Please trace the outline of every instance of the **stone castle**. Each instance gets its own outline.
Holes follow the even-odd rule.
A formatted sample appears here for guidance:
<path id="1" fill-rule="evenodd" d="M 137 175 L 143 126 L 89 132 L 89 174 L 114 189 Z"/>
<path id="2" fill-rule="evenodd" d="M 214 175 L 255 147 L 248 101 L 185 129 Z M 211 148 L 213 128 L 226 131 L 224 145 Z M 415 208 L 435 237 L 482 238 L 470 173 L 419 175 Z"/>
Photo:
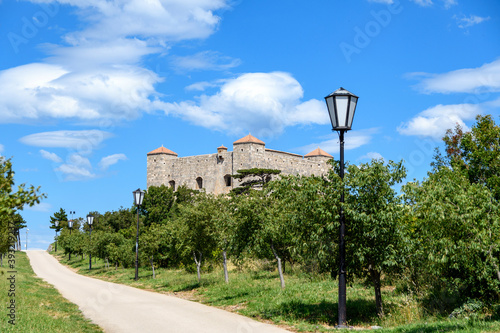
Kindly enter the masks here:
<path id="1" fill-rule="evenodd" d="M 331 167 L 327 162 L 333 156 L 318 148 L 304 156 L 296 154 L 269 149 L 265 147 L 265 143 L 249 134 L 233 143 L 233 152 L 229 151 L 224 145 L 217 148 L 217 153 L 185 157 L 178 157 L 178 154 L 162 146 L 152 151 L 147 154 L 147 187 L 165 185 L 169 186 L 176 190 L 179 186 L 184 185 L 192 189 L 204 189 L 208 193 L 221 194 L 230 192 L 234 187 L 238 187 L 239 180 L 233 181 L 231 175 L 237 174 L 237 170 L 255 168 L 278 169 L 285 175 L 291 174 L 308 176 L 326 174 Z"/>

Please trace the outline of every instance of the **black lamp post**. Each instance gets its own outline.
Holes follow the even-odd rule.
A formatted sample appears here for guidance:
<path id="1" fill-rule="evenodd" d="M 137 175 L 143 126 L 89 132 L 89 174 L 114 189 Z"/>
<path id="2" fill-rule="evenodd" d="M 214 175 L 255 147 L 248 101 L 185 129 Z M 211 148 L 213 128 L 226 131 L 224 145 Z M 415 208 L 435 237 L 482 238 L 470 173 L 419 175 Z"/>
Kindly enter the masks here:
<path id="1" fill-rule="evenodd" d="M 92 214 L 88 214 L 87 217 L 87 222 L 90 227 L 89 240 L 89 270 L 91 270 L 91 234 L 94 217 Z"/>
<path id="2" fill-rule="evenodd" d="M 332 130 L 338 131 L 340 140 L 340 177 L 343 181 L 344 175 L 344 132 L 351 130 L 352 123 L 358 99 L 359 98 L 342 87 L 324 98 L 326 102 L 332 125 Z M 345 232 L 345 218 L 342 205 L 344 202 L 344 193 L 342 190 L 340 201 L 341 201 L 340 216 L 339 247 L 340 260 L 339 269 L 338 323 L 337 328 L 347 328 L 346 313 L 346 282 L 345 259 L 345 244 L 344 240 Z"/>
<path id="3" fill-rule="evenodd" d="M 69 220 L 71 221 L 68 221 L 68 226 L 70 230 L 70 236 L 72 231 L 73 225 L 73 220 Z M 71 259 L 71 250 L 69 253 L 69 262 Z"/>
<path id="4" fill-rule="evenodd" d="M 135 272 L 135 280 L 138 280 L 138 252 L 139 232 L 139 208 L 142 204 L 144 197 L 145 192 L 140 190 L 140 188 L 139 188 L 135 191 L 133 191 L 134 201 L 134 202 L 137 207 L 137 216 L 136 247 L 136 251 Z"/>
<path id="5" fill-rule="evenodd" d="M 55 241 L 55 252 L 57 252 L 57 235 L 59 223 L 59 221 L 55 221 L 54 223 L 56 228 L 55 229 L 56 234 Z"/>

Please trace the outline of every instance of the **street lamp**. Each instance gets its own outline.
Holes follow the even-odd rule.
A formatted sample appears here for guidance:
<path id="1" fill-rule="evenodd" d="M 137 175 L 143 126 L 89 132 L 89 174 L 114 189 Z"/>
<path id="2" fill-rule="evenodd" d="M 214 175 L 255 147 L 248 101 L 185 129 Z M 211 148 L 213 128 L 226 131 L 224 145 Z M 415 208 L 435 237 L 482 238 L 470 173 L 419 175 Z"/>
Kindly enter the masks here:
<path id="1" fill-rule="evenodd" d="M 57 252 L 57 233 L 58 231 L 59 221 L 55 221 L 54 223 L 56 228 L 55 229 L 56 234 L 55 243 L 55 252 Z"/>
<path id="2" fill-rule="evenodd" d="M 92 214 L 88 214 L 87 217 L 87 222 L 90 227 L 89 240 L 90 244 L 89 249 L 89 270 L 91 270 L 91 235 L 92 227 L 94 219 L 94 217 Z"/>
<path id="3" fill-rule="evenodd" d="M 344 175 L 344 132 L 351 130 L 352 123 L 358 99 L 358 97 L 342 87 L 324 98 L 326 102 L 332 125 L 332 130 L 338 131 L 340 140 L 340 177 L 343 181 Z M 339 242 L 339 252 L 340 256 L 339 273 L 338 317 L 338 323 L 337 328 L 347 328 L 346 315 L 346 282 L 345 259 L 345 244 L 344 240 L 345 232 L 345 218 L 343 210 L 344 194 L 342 189 L 341 196 Z"/>
<path id="4" fill-rule="evenodd" d="M 69 220 L 71 221 L 68 221 L 68 226 L 70 230 L 70 236 L 72 231 L 73 225 L 73 220 Z M 71 259 L 71 251 L 69 251 L 69 262 Z"/>
<path id="5" fill-rule="evenodd" d="M 28 233 L 29 229 L 27 227 L 26 230 L 26 241 L 25 248 L 27 252 L 28 246 Z M 21 249 L 22 251 L 22 248 Z"/>
<path id="6" fill-rule="evenodd" d="M 136 240 L 136 251 L 135 272 L 135 280 L 138 280 L 138 252 L 139 232 L 139 208 L 142 204 L 144 197 L 145 192 L 140 190 L 140 188 L 136 189 L 138 190 L 133 191 L 134 201 L 134 202 L 137 207 L 137 219 Z"/>

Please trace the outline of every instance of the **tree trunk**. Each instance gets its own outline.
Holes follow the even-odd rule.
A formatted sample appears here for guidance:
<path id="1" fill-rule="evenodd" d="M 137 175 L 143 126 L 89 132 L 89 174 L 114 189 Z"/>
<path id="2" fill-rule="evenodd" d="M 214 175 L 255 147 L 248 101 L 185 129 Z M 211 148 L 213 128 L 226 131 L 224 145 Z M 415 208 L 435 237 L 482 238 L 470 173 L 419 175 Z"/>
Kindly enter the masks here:
<path id="1" fill-rule="evenodd" d="M 155 279 L 155 271 L 153 259 L 153 255 L 152 254 L 150 261 L 152 268 L 153 275 L 153 279 Z"/>
<path id="2" fill-rule="evenodd" d="M 115 272 L 118 268 L 118 262 L 115 262 Z"/>
<path id="3" fill-rule="evenodd" d="M 223 262 L 224 270 L 225 282 L 228 283 L 228 276 L 227 263 L 227 259 L 226 250 L 223 250 Z"/>
<path id="4" fill-rule="evenodd" d="M 274 255 L 278 263 L 278 270 L 280 278 L 281 286 L 282 289 L 286 288 L 285 287 L 285 283 L 282 268 L 281 260 L 278 256 L 275 250 L 272 241 L 270 244 Z"/>
<path id="5" fill-rule="evenodd" d="M 193 253 L 194 258 L 197 268 L 198 283 L 202 282 L 201 281 L 201 265 L 202 253 L 198 252 L 200 256 L 199 261 L 198 258 L 197 259 L 196 254 L 194 250 Z"/>
<path id="6" fill-rule="evenodd" d="M 109 262 L 107 256 L 106 259 L 106 263 L 105 268 L 108 269 L 109 267 Z"/>
<path id="7" fill-rule="evenodd" d="M 498 280 L 500 281 L 500 270 L 498 266 L 495 262 L 495 260 L 492 255 L 491 253 L 492 249 L 492 247 L 490 247 L 490 251 L 488 251 L 488 254 L 493 265 L 496 271 Z"/>
<path id="8" fill-rule="evenodd" d="M 379 317 L 383 317 L 384 315 L 381 292 L 380 272 L 372 268 L 371 264 L 369 267 L 370 278 L 371 277 L 375 292 L 375 298 L 376 304 L 377 314 Z"/>

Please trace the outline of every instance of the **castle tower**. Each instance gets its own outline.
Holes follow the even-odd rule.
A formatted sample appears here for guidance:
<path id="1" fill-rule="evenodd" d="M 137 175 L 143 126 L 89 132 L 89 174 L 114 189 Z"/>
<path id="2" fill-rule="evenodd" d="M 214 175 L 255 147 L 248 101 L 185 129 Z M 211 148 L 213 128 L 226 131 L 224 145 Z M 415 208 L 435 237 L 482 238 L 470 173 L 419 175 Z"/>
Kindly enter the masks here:
<path id="1" fill-rule="evenodd" d="M 266 168 L 265 161 L 265 143 L 250 134 L 234 142 L 233 143 L 233 174 L 237 174 L 237 170 L 243 169 L 258 168 Z"/>
<path id="2" fill-rule="evenodd" d="M 321 161 L 323 162 L 333 158 L 333 156 L 323 150 L 318 147 L 318 148 L 305 155 L 304 158 L 315 161 Z"/>
<path id="3" fill-rule="evenodd" d="M 159 186 L 167 181 L 170 186 L 175 190 L 176 186 L 175 182 L 172 178 L 173 160 L 178 158 L 178 154 L 162 146 L 152 151 L 147 154 L 147 187 L 154 186 Z"/>

